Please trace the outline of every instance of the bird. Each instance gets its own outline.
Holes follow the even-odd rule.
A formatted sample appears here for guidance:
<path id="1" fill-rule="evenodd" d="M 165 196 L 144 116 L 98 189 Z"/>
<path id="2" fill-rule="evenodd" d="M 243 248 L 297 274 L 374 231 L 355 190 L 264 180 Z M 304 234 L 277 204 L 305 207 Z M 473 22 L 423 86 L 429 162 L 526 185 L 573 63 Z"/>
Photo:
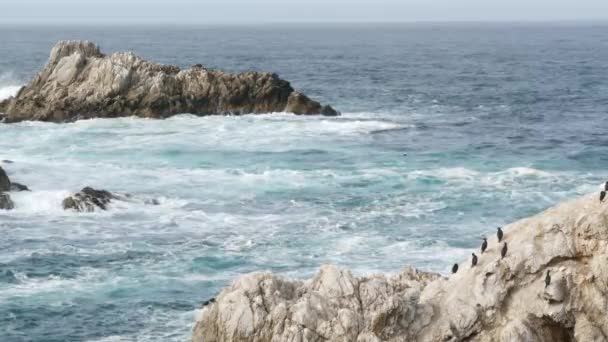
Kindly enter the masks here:
<path id="1" fill-rule="evenodd" d="M 546 288 L 550 285 L 551 281 L 550 272 L 551 271 L 547 270 L 545 280 L 545 288 Z"/>
<path id="2" fill-rule="evenodd" d="M 481 253 L 483 254 L 485 250 L 486 250 L 488 245 L 487 240 L 488 239 L 484 237 L 483 240 L 483 242 L 481 246 Z"/>
<path id="3" fill-rule="evenodd" d="M 606 191 L 603 191 L 603 189 L 600 193 L 600 203 L 603 203 L 606 196 Z"/>
<path id="4" fill-rule="evenodd" d="M 476 255 L 474 254 L 476 253 L 472 253 L 472 263 L 471 267 L 473 267 L 477 265 L 478 259 Z"/>
<path id="5" fill-rule="evenodd" d="M 212 298 L 203 302 L 203 307 L 205 307 L 215 302 L 215 297 Z"/>
<path id="6" fill-rule="evenodd" d="M 507 242 L 505 242 L 501 251 L 501 258 L 504 258 L 506 256 L 508 247 L 507 246 Z"/>
<path id="7" fill-rule="evenodd" d="M 604 189 L 606 191 L 608 191 L 608 180 L 605 184 Z"/>
<path id="8" fill-rule="evenodd" d="M 453 274 L 457 273 L 459 266 L 457 263 L 455 263 L 452 268 L 452 272 Z"/>
<path id="9" fill-rule="evenodd" d="M 497 231 L 498 242 L 502 242 L 501 241 L 503 237 L 503 232 L 500 226 L 499 228 L 498 226 Z"/>

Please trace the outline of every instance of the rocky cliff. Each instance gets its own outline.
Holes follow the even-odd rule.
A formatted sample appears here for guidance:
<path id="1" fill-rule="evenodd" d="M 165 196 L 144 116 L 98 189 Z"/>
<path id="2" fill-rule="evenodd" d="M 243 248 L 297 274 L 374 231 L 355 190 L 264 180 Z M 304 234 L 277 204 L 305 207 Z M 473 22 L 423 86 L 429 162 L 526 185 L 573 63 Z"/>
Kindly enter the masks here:
<path id="1" fill-rule="evenodd" d="M 298 114 L 313 114 L 338 115 L 331 106 L 323 106 L 294 90 L 288 82 L 271 73 L 246 72 L 239 74 L 231 74 L 216 70 L 210 70 L 198 65 L 181 71 L 178 67 L 148 62 L 131 53 L 119 52 L 106 57 L 94 43 L 84 41 L 60 41 L 52 50 L 45 68 L 26 86 L 19 91 L 17 95 L 0 103 L 0 109 L 6 122 L 33 120 L 61 122 L 84 118 L 103 117 L 136 116 L 154 118 L 162 118 L 181 113 L 188 113 L 200 115 L 287 112 Z"/>
<path id="2" fill-rule="evenodd" d="M 463 261 L 458 272 L 448 277 L 422 272 L 409 268 L 395 276 L 378 275 L 358 277 L 332 266 L 323 266 L 314 278 L 306 281 L 290 280 L 267 273 L 255 273 L 243 276 L 219 294 L 214 302 L 205 306 L 193 332 L 193 341 L 411 341 L 526 341 L 530 342 L 591 341 L 608 341 L 608 203 L 600 203 L 597 195 L 593 194 L 559 205 L 533 217 L 506 226 L 504 239 L 509 247 L 503 260 L 500 255 L 503 244 L 499 244 L 496 238 L 489 239 L 488 251 L 480 255 L 478 265 L 472 268 L 469 261 Z"/>

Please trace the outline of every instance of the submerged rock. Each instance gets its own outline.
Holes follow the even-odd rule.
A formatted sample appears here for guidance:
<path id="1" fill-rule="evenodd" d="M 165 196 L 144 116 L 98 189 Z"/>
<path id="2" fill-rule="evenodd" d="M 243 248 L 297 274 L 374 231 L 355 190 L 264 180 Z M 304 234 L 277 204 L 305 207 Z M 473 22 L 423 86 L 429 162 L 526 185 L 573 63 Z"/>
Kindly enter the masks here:
<path id="1" fill-rule="evenodd" d="M 15 182 L 11 182 L 10 191 L 20 192 L 21 191 L 30 191 L 30 189 L 26 186 L 22 184 Z"/>
<path id="2" fill-rule="evenodd" d="M 97 209 L 106 210 L 109 203 L 113 200 L 119 198 L 119 197 L 105 190 L 97 190 L 90 187 L 85 187 L 79 192 L 63 200 L 62 205 L 65 210 L 75 210 L 79 212 L 93 212 Z"/>
<path id="3" fill-rule="evenodd" d="M 193 330 L 193 341 L 434 341 L 526 341 L 533 342 L 606 341 L 608 334 L 608 317 L 606 313 L 608 298 L 608 205 L 600 204 L 595 193 L 557 206 L 537 215 L 506 226 L 504 239 L 509 245 L 509 252 L 503 260 L 500 256 L 501 246 L 495 238 L 488 240 L 489 246 L 475 268 L 465 268 L 448 278 L 408 268 L 396 276 L 375 275 L 367 277 L 354 277 L 351 273 L 332 266 L 323 266 L 314 278 L 306 281 L 290 280 L 268 273 L 254 273 L 243 276 L 221 292 L 214 303 L 207 303 Z M 545 287 L 545 274 L 548 269 L 552 275 L 551 283 Z"/>
<path id="4" fill-rule="evenodd" d="M 14 209 L 14 203 L 11 199 L 9 195 L 9 194 L 4 193 L 0 193 L 0 209 L 3 210 L 9 210 Z"/>
<path id="5" fill-rule="evenodd" d="M 26 86 L 21 89 L 17 95 L 0 103 L 0 112 L 6 112 L 5 122 L 15 122 L 25 120 L 35 120 L 61 122 L 85 118 L 131 116 L 162 118 L 181 113 L 188 113 L 200 115 L 262 113 L 289 111 L 298 114 L 314 114 L 337 115 L 336 111 L 329 106 L 324 106 L 295 91 L 288 82 L 271 73 L 248 72 L 237 74 L 231 74 L 216 70 L 209 70 L 198 64 L 182 71 L 177 67 L 148 62 L 130 53 L 121 52 L 105 56 L 96 45 L 87 41 L 60 41 L 52 50 L 45 68 Z"/>

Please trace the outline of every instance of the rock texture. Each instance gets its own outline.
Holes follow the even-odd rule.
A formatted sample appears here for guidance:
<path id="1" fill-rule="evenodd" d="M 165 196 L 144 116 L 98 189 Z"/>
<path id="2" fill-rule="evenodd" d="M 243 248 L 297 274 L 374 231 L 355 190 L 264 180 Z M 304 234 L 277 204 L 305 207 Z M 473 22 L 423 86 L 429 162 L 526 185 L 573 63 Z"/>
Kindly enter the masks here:
<path id="1" fill-rule="evenodd" d="M 105 190 L 97 190 L 90 187 L 85 187 L 79 192 L 63 200 L 62 205 L 65 210 L 74 210 L 80 212 L 93 212 L 97 209 L 106 210 L 108 205 L 112 200 L 119 199 L 119 197 Z"/>
<path id="2" fill-rule="evenodd" d="M 288 82 L 271 73 L 246 72 L 239 74 L 231 74 L 216 70 L 210 70 L 198 65 L 182 71 L 176 66 L 162 65 L 146 61 L 131 53 L 120 52 L 105 56 L 96 45 L 87 41 L 62 41 L 56 44 L 44 69 L 14 97 L 0 103 L 0 112 L 5 113 L 5 122 L 15 122 L 25 120 L 34 120 L 60 122 L 85 118 L 131 116 L 162 118 L 181 113 L 188 113 L 200 115 L 287 112 L 298 114 L 312 114 L 339 115 L 331 106 L 324 106 L 295 91 Z"/>
<path id="3" fill-rule="evenodd" d="M 325 265 L 313 279 L 305 281 L 289 280 L 267 273 L 255 273 L 243 276 L 219 294 L 215 302 L 204 307 L 193 332 L 193 341 L 361 341 L 501 341 L 553 342 L 572 341 L 608 341 L 608 203 L 600 204 L 597 194 L 593 194 L 555 207 L 535 216 L 517 222 L 505 227 L 505 239 L 509 245 L 507 256 L 501 260 L 497 238 L 488 239 L 489 246 L 476 267 L 470 268 L 469 261 L 463 262 L 458 272 L 448 278 L 408 268 L 396 276 L 375 275 L 367 277 L 354 277 L 352 273 Z M 551 284 L 545 287 L 546 270 L 551 270 Z"/>
<path id="4" fill-rule="evenodd" d="M 14 203 L 11 199 L 9 195 L 5 193 L 0 193 L 0 210 L 9 210 L 14 209 Z"/>
<path id="5" fill-rule="evenodd" d="M 2 167 L 0 167 L 0 192 L 6 192 L 11 191 L 11 182 L 8 176 Z"/>
<path id="6" fill-rule="evenodd" d="M 7 192 L 14 191 L 29 191 L 27 186 L 17 183 L 11 181 L 4 169 L 0 166 L 0 210 L 9 210 L 14 209 L 15 205 L 10 196 Z"/>

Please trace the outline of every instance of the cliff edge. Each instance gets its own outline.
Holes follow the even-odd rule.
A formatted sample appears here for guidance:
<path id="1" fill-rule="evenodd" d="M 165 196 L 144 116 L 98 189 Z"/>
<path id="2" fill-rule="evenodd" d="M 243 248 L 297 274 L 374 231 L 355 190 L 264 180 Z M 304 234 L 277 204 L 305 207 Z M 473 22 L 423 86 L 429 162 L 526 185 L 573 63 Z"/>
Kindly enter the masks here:
<path id="1" fill-rule="evenodd" d="M 20 90 L 17 95 L 0 103 L 0 109 L 6 122 L 29 120 L 61 122 L 87 118 L 131 116 L 162 118 L 181 113 L 187 113 L 199 115 L 286 112 L 297 114 L 339 115 L 331 106 L 324 106 L 293 89 L 288 82 L 271 73 L 248 72 L 237 74 L 231 74 L 204 68 L 201 64 L 182 70 L 175 66 L 157 64 L 146 61 L 130 52 L 120 52 L 105 56 L 96 45 L 87 41 L 60 41 L 53 48 L 45 68 L 27 85 Z"/>
<path id="2" fill-rule="evenodd" d="M 332 266 L 323 266 L 314 278 L 306 281 L 290 280 L 268 273 L 254 273 L 243 276 L 221 292 L 214 302 L 204 307 L 193 331 L 193 341 L 366 341 L 525 341 L 529 342 L 592 341 L 608 341 L 608 203 L 601 203 L 594 194 L 555 206 L 537 215 L 506 226 L 503 242 L 499 244 L 495 236 L 488 240 L 489 246 L 474 268 L 469 261 L 462 262 L 458 272 L 448 277 L 407 268 L 395 276 L 378 275 L 355 277 L 349 272 Z M 509 246 L 505 258 L 500 257 L 505 240 Z"/>

